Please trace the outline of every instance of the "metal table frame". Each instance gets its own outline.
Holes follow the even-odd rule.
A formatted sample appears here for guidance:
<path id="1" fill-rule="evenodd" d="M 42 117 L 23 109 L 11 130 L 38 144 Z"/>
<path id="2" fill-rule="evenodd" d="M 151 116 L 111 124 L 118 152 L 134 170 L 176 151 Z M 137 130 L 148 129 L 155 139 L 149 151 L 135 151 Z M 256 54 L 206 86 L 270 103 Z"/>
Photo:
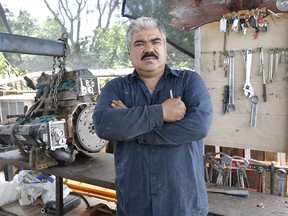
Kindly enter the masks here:
<path id="1" fill-rule="evenodd" d="M 111 189 L 115 189 L 115 179 L 114 158 L 113 154 L 99 152 L 94 154 L 84 154 L 80 153 L 76 155 L 76 159 L 73 164 L 62 165 L 58 165 L 41 170 L 43 172 L 56 177 L 56 216 L 63 216 L 63 178 L 69 179 L 90 184 Z M 26 169 L 32 169 L 29 165 L 29 160 L 28 156 L 21 155 L 18 150 L 12 150 L 0 154 L 0 163 L 5 165 L 11 168 L 11 164 Z M 11 181 L 11 175 L 10 178 Z"/>

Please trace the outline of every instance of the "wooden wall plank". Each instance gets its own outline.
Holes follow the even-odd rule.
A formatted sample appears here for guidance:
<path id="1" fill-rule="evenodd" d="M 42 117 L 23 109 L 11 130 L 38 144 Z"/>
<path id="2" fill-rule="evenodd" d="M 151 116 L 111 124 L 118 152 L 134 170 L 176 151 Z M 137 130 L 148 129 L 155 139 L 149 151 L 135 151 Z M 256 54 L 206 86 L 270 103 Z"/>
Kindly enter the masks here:
<path id="1" fill-rule="evenodd" d="M 214 145 L 235 148 L 246 148 L 254 150 L 277 152 L 288 152 L 288 82 L 284 79 L 285 75 L 285 63 L 279 63 L 278 73 L 271 83 L 267 84 L 267 89 L 268 99 L 266 103 L 263 100 L 262 77 L 258 75 L 259 67 L 259 47 L 263 47 L 264 51 L 265 72 L 266 78 L 268 75 L 268 48 L 288 48 L 288 14 L 279 14 L 281 18 L 276 20 L 277 26 L 271 21 L 271 30 L 266 33 L 260 32 L 257 39 L 253 39 L 255 33 L 250 30 L 246 34 L 231 32 L 227 36 L 226 51 L 232 50 L 235 51 L 235 103 L 238 111 L 228 113 L 223 116 L 222 109 L 223 91 L 225 85 L 228 85 L 228 78 L 225 74 L 224 70 L 219 61 L 220 51 L 223 51 L 224 43 L 224 33 L 219 31 L 219 22 L 207 24 L 201 27 L 201 74 L 206 84 L 212 99 L 214 108 L 214 119 L 211 131 L 207 138 L 204 140 L 206 145 Z M 250 127 L 250 120 L 252 103 L 250 99 L 246 98 L 243 92 L 243 87 L 245 83 L 245 67 L 241 50 L 250 48 L 253 50 L 251 83 L 256 95 L 260 97 L 257 119 L 257 128 Z"/>

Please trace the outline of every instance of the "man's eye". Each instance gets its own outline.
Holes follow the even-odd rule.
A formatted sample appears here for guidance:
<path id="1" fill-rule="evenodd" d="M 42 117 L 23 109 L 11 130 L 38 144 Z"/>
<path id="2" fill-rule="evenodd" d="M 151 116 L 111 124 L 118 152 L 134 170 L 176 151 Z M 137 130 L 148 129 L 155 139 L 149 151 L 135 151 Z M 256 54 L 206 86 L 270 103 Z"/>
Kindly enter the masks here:
<path id="1" fill-rule="evenodd" d="M 137 42 L 139 43 L 135 43 L 136 48 L 137 47 L 144 46 L 144 43 L 142 42 Z"/>
<path id="2" fill-rule="evenodd" d="M 159 40 L 154 41 L 152 42 L 153 46 L 157 46 L 161 45 L 161 41 Z"/>

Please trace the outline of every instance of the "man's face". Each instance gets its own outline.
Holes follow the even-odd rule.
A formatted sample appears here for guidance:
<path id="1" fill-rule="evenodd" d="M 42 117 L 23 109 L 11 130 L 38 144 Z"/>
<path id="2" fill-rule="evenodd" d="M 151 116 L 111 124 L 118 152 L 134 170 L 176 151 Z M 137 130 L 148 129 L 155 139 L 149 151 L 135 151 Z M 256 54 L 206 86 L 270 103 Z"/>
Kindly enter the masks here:
<path id="1" fill-rule="evenodd" d="M 137 72 L 143 74 L 143 73 L 156 72 L 160 71 L 164 73 L 164 68 L 167 56 L 167 47 L 166 42 L 158 29 L 159 28 L 153 28 L 133 33 L 131 42 L 130 47 L 128 50 L 128 54 L 131 61 Z"/>

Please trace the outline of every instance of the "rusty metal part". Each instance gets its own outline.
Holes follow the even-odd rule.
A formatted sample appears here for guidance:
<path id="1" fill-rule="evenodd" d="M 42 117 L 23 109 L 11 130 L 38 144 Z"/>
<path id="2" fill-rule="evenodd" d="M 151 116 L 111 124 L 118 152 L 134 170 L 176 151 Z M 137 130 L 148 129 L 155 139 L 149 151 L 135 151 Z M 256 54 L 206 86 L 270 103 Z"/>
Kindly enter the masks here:
<path id="1" fill-rule="evenodd" d="M 265 7 L 276 13 L 282 12 L 276 7 L 276 0 L 265 0 L 261 1 L 241 0 L 234 1 L 230 0 L 223 1 L 217 0 L 201 0 L 203 1 L 195 0 L 183 0 L 179 1 L 173 0 L 167 0 L 175 7 L 168 13 L 172 16 L 176 18 L 170 22 L 170 25 L 180 30 L 189 30 L 194 29 L 202 25 L 216 21 L 219 21 L 224 15 L 235 11 L 244 10 L 248 10 L 252 8 L 256 9 L 258 7 L 263 8 Z"/>

